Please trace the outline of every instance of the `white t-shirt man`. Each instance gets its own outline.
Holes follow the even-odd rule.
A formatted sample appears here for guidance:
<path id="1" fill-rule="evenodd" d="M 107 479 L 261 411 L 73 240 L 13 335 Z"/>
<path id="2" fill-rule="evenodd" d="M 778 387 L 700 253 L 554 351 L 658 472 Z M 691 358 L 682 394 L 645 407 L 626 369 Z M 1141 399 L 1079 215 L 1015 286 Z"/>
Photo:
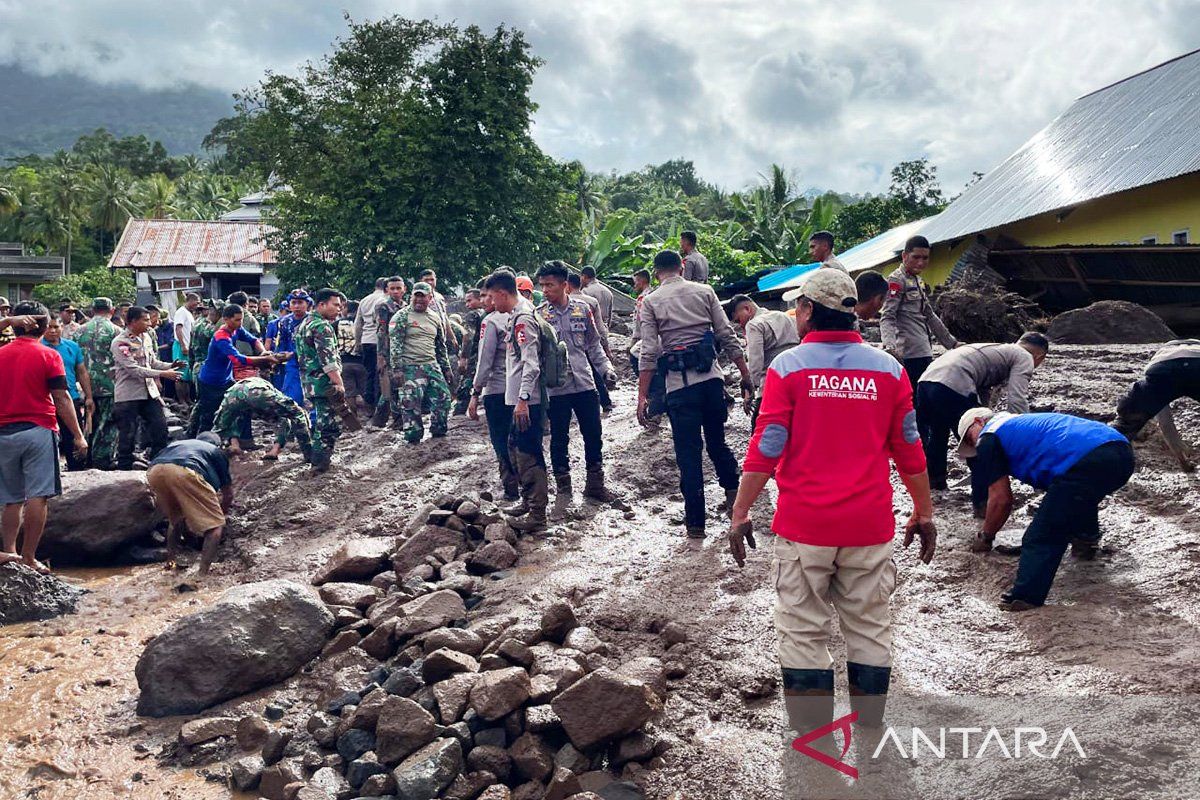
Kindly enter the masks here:
<path id="1" fill-rule="evenodd" d="M 182 305 L 176 311 L 173 318 L 173 326 L 182 326 L 182 339 L 179 339 L 182 347 L 187 348 L 190 346 L 191 336 L 194 325 L 194 315 L 186 305 Z"/>

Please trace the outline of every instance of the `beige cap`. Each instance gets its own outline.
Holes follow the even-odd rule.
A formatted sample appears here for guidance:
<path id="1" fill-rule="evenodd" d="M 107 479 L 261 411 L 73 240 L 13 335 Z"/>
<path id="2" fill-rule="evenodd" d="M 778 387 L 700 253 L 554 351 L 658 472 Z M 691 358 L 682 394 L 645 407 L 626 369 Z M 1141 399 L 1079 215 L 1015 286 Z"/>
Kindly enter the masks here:
<path id="1" fill-rule="evenodd" d="M 959 455 L 964 458 L 974 457 L 976 453 L 976 445 L 967 443 L 965 437 L 967 432 L 977 420 L 989 420 L 998 413 L 990 408 L 982 407 L 977 407 L 969 410 L 962 415 L 958 423 L 957 432 L 959 440 L 958 451 Z"/>
<path id="2" fill-rule="evenodd" d="M 791 301 L 803 296 L 814 302 L 832 310 L 851 314 L 858 300 L 855 282 L 848 274 L 836 269 L 824 269 L 818 268 L 810 273 L 800 286 L 783 294 L 783 301 Z"/>

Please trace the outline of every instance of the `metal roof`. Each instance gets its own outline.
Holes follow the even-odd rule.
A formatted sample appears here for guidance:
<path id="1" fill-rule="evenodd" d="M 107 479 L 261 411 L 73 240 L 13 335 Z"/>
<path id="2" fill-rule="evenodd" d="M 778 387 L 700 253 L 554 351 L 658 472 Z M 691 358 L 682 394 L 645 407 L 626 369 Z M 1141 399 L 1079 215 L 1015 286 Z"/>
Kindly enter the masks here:
<path id="1" fill-rule="evenodd" d="M 841 253 L 836 256 L 851 275 L 880 265 L 897 257 L 908 238 L 919 233 L 940 216 L 936 215 L 898 226 Z M 800 265 L 769 276 L 759 281 L 759 291 L 784 291 L 802 284 L 809 270 L 805 268 L 816 265 Z"/>
<path id="2" fill-rule="evenodd" d="M 255 221 L 214 220 L 210 221 L 151 219 L 130 219 L 108 265 L 112 268 L 139 268 L 177 266 L 194 267 L 198 264 L 234 264 L 273 265 L 277 260 L 275 254 L 263 246 L 263 235 L 274 229 Z"/>
<path id="3" fill-rule="evenodd" d="M 1042 214 L 1067 209 L 1084 202 L 1200 170 L 1200 49 L 1082 97 L 999 166 L 967 190 L 921 232 L 936 244 Z"/>

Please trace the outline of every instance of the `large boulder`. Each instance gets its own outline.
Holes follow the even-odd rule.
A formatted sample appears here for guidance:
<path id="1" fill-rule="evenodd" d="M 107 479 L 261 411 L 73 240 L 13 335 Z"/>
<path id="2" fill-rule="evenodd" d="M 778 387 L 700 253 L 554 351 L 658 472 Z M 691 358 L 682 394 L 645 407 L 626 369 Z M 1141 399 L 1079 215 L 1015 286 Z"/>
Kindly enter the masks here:
<path id="1" fill-rule="evenodd" d="M 346 542 L 332 554 L 322 569 L 317 572 L 312 579 L 314 586 L 330 582 L 349 581 L 372 578 L 386 568 L 393 545 L 392 539 L 374 538 Z"/>
<path id="2" fill-rule="evenodd" d="M 581 750 L 633 733 L 662 710 L 662 702 L 652 688 L 642 681 L 603 668 L 583 678 L 557 696 L 551 703 L 553 709 L 560 717 L 563 727 L 574 746 Z"/>
<path id="3" fill-rule="evenodd" d="M 12 563 L 0 565 L 0 624 L 6 624 L 49 619 L 65 613 L 73 612 L 79 599 L 85 592 L 53 575 L 43 575 L 28 567 Z"/>
<path id="4" fill-rule="evenodd" d="M 107 558 L 124 545 L 149 535 L 164 518 L 156 508 L 152 493 L 146 481 L 144 472 L 87 470 L 79 472 L 67 472 L 62 475 L 62 494 L 50 499 L 47 520 L 38 551 L 39 557 L 52 560 L 59 564 L 88 563 Z"/>
<path id="5" fill-rule="evenodd" d="M 1055 317 L 1047 330 L 1047 335 L 1051 342 L 1063 344 L 1144 344 L 1165 342 L 1176 338 L 1174 333 L 1157 315 L 1140 305 L 1125 301 L 1099 301 L 1085 308 L 1068 311 Z"/>
<path id="6" fill-rule="evenodd" d="M 177 621 L 148 643 L 134 670 L 141 691 L 137 708 L 137 714 L 156 717 L 195 713 L 229 699 L 288 678 L 320 653 L 334 624 L 333 616 L 312 591 L 289 580 L 274 580 L 238 586 L 226 591 L 213 606 Z"/>

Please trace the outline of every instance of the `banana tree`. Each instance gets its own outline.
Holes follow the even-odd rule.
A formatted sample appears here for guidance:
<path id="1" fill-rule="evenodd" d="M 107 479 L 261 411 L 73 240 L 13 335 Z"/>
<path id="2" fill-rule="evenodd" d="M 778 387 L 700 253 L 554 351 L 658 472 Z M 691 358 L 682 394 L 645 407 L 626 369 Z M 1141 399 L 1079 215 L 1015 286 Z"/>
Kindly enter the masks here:
<path id="1" fill-rule="evenodd" d="M 603 224 L 587 246 L 583 256 L 582 263 L 595 269 L 598 277 L 621 273 L 641 267 L 653 254 L 653 246 L 646 243 L 641 235 L 625 236 L 625 230 L 634 214 L 627 210 L 619 210 L 608 214 Z"/>

